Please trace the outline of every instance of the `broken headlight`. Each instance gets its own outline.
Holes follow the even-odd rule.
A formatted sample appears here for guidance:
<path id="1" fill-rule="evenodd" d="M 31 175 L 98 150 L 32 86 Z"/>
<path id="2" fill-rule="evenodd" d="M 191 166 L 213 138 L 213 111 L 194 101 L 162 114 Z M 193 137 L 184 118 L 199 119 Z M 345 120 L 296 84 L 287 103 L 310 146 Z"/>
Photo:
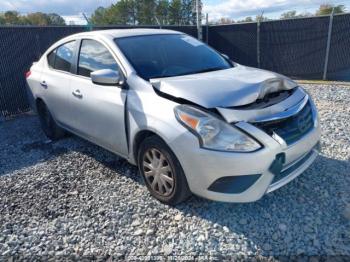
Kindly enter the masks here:
<path id="1" fill-rule="evenodd" d="M 261 148 L 260 144 L 250 137 L 238 129 L 215 117 L 199 109 L 186 105 L 179 105 L 174 109 L 177 120 L 198 137 L 202 147 L 208 149 L 221 151 L 242 152 L 251 152 Z"/>

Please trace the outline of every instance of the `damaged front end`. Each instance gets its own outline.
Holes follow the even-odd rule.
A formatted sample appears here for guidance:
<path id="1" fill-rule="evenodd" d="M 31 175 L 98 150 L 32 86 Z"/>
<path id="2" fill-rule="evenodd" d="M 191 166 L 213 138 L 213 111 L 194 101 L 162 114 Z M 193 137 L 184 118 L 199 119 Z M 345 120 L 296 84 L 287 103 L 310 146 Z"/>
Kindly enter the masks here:
<path id="1" fill-rule="evenodd" d="M 188 148 L 189 151 L 182 160 L 185 172 L 192 175 L 191 190 L 197 194 L 213 200 L 232 202 L 248 202 L 258 200 L 265 194 L 273 191 L 288 183 L 305 171 L 317 157 L 319 148 L 320 130 L 316 108 L 309 94 L 294 82 L 287 78 L 274 76 L 266 79 L 248 80 L 227 78 L 221 78 L 221 84 L 211 90 L 210 76 L 203 76 L 207 81 L 198 80 L 198 75 L 185 78 L 195 86 L 191 85 L 181 77 L 175 79 L 160 79 L 153 82 L 155 90 L 159 95 L 178 103 L 174 110 L 176 118 L 182 125 L 198 138 L 199 147 L 191 146 L 190 137 L 187 141 L 185 134 L 173 144 L 174 148 Z M 192 163 L 200 163 L 195 169 Z M 201 89 L 195 80 L 202 84 Z M 224 86 L 226 82 L 230 87 Z M 180 83 L 185 84 L 180 87 Z"/>
<path id="2" fill-rule="evenodd" d="M 279 142 L 288 145 L 293 143 L 309 132 L 316 125 L 317 117 L 317 113 L 312 101 L 307 93 L 293 81 L 285 77 L 277 75 L 269 76 L 269 72 L 258 72 L 271 77 L 256 83 L 252 80 L 248 80 L 244 81 L 238 77 L 234 82 L 230 75 L 228 76 L 222 72 L 214 73 L 215 77 L 221 76 L 224 80 L 211 89 L 213 73 L 209 74 L 203 74 L 202 78 L 191 76 L 185 76 L 167 79 L 156 79 L 151 81 L 155 90 L 159 95 L 177 102 L 181 104 L 188 104 L 219 114 L 222 119 L 233 126 L 240 122 L 246 122 L 262 130 Z M 231 87 L 224 86 L 225 83 Z"/>
<path id="3" fill-rule="evenodd" d="M 300 87 L 297 87 L 291 90 L 272 93 L 262 100 L 258 100 L 254 103 L 243 106 L 228 108 L 216 108 L 222 117 L 229 123 L 246 122 L 262 130 L 279 142 L 288 145 L 292 144 L 301 138 L 314 128 L 317 124 L 317 112 L 309 95 Z"/>

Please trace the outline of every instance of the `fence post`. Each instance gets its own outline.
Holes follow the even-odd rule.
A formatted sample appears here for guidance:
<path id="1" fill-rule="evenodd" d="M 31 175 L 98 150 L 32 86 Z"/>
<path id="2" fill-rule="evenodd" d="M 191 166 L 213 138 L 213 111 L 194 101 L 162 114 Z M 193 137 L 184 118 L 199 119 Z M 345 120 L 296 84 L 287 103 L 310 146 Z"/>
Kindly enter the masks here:
<path id="1" fill-rule="evenodd" d="M 323 80 L 326 80 L 327 78 L 328 65 L 329 59 L 329 55 L 331 42 L 332 30 L 333 25 L 334 11 L 334 7 L 330 16 L 329 23 L 328 33 L 327 42 L 326 52 L 325 59 L 324 69 L 323 76 Z"/>
<path id="2" fill-rule="evenodd" d="M 197 22 L 196 20 L 197 25 L 197 29 L 198 39 L 201 40 L 202 40 L 202 24 L 201 26 L 202 18 L 201 11 L 202 5 L 201 7 L 201 2 L 200 0 L 196 0 L 195 2 L 196 6 L 196 16 Z"/>
<path id="3" fill-rule="evenodd" d="M 82 13 L 83 16 L 87 23 L 87 28 L 90 32 L 91 31 L 93 30 L 93 26 L 95 26 L 91 23 L 90 19 L 88 19 L 85 13 Z"/>
<path id="4" fill-rule="evenodd" d="M 208 13 L 206 13 L 206 42 L 208 45 L 209 41 L 209 22 Z"/>
<path id="5" fill-rule="evenodd" d="M 257 63 L 259 69 L 260 67 L 260 19 L 258 19 L 257 24 Z"/>
<path id="6" fill-rule="evenodd" d="M 261 68 L 261 64 L 260 49 L 260 29 L 261 23 L 263 20 L 264 11 L 262 11 L 260 16 L 258 17 L 257 18 L 257 60 L 258 68 Z"/>

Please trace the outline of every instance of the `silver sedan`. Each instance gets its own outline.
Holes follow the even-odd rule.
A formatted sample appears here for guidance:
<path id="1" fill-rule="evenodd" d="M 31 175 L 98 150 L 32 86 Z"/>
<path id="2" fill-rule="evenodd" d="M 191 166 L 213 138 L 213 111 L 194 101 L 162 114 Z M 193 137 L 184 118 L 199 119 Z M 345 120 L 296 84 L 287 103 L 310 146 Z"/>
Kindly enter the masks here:
<path id="1" fill-rule="evenodd" d="M 52 45 L 26 74 L 32 108 L 38 113 L 44 133 L 53 141 L 62 137 L 69 131 L 126 159 L 132 164 L 137 165 L 151 194 L 160 201 L 173 205 L 185 200 L 192 193 L 209 199 L 228 202 L 249 202 L 258 200 L 264 195 L 288 183 L 302 173 L 315 159 L 319 150 L 320 129 L 316 108 L 310 96 L 296 83 L 288 78 L 278 74 L 237 64 L 198 40 L 182 33 L 168 30 L 138 29 L 124 29 L 98 31 L 76 34 L 65 38 Z"/>

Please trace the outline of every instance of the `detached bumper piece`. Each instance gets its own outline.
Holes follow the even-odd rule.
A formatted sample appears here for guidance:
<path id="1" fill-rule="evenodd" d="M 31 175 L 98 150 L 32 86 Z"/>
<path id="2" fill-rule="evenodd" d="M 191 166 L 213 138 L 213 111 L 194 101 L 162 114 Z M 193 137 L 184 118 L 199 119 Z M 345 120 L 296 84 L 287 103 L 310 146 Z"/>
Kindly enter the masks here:
<path id="1" fill-rule="evenodd" d="M 317 156 L 319 151 L 319 144 L 317 144 L 312 150 L 301 157 L 295 161 L 281 168 L 281 156 L 277 155 L 275 159 L 270 168 L 270 172 L 274 173 L 274 178 L 271 183 L 271 184 L 268 188 L 267 193 L 271 192 L 283 186 L 291 181 L 298 176 L 310 166 Z M 279 168 L 273 168 L 277 166 Z"/>

